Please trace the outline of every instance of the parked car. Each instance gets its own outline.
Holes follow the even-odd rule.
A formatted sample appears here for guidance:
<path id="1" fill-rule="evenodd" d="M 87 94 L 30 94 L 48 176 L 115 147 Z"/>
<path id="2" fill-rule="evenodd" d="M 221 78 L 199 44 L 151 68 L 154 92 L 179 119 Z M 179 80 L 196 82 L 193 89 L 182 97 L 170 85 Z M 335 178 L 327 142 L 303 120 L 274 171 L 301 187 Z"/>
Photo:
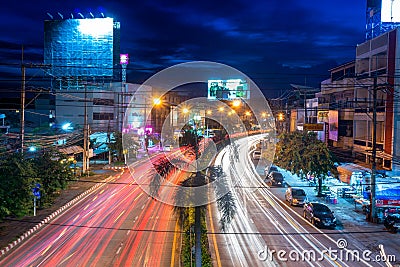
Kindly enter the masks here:
<path id="1" fill-rule="evenodd" d="M 255 160 L 259 160 L 261 157 L 261 151 L 259 150 L 255 150 L 252 155 L 253 159 Z"/>
<path id="2" fill-rule="evenodd" d="M 398 213 L 390 213 L 385 216 L 384 221 L 383 223 L 386 229 L 393 233 L 397 233 L 399 228 L 400 228 L 400 214 Z"/>
<path id="3" fill-rule="evenodd" d="M 314 225 L 318 227 L 322 227 L 335 228 L 336 226 L 336 219 L 334 215 L 333 214 L 334 212 L 329 209 L 329 207 L 324 204 L 316 202 L 309 202 L 304 205 L 303 216 L 303 217 L 307 219 Z"/>
<path id="4" fill-rule="evenodd" d="M 282 173 L 275 171 L 273 171 L 269 173 L 265 180 L 267 184 L 271 186 L 272 185 L 280 185 L 282 186 L 284 181 L 284 177 L 283 177 Z"/>
<path id="5" fill-rule="evenodd" d="M 275 171 L 275 172 L 279 172 L 278 168 L 276 167 L 278 166 L 272 165 L 268 168 L 268 167 L 265 168 L 265 172 L 267 175 L 272 172 Z"/>
<path id="6" fill-rule="evenodd" d="M 288 201 L 292 206 L 295 205 L 299 205 L 303 206 L 307 201 L 307 196 L 305 192 L 302 188 L 290 187 L 286 190 L 285 197 L 286 201 Z"/>

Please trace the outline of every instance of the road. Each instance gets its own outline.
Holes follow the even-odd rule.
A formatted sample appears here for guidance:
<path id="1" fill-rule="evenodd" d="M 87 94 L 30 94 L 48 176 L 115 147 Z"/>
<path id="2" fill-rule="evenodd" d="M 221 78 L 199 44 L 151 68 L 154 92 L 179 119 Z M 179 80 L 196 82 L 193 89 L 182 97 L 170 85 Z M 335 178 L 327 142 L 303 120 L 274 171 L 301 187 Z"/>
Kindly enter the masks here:
<path id="1" fill-rule="evenodd" d="M 211 206 L 208 218 L 208 223 L 214 231 L 209 231 L 216 266 L 362 266 L 387 266 L 382 262 L 374 262 L 369 260 L 379 259 L 379 251 L 373 251 L 365 255 L 361 254 L 368 249 L 359 242 L 350 239 L 349 235 L 340 230 L 318 229 L 305 220 L 299 213 L 299 208 L 291 208 L 282 200 L 282 190 L 277 194 L 276 189 L 267 187 L 257 174 L 248 152 L 249 144 L 253 143 L 257 137 L 250 137 L 238 141 L 240 158 L 237 164 L 233 164 L 229 149 L 225 149 L 219 156 L 215 164 L 221 164 L 228 178 L 238 208 L 236 215 L 227 231 L 222 234 L 218 226 L 218 215 L 216 206 Z"/>
<path id="2" fill-rule="evenodd" d="M 72 207 L 47 225 L 18 247 L 13 250 L 0 260 L 0 266 L 179 266 L 179 260 L 178 255 L 180 243 L 179 236 L 179 229 L 174 218 L 172 206 L 164 204 L 149 197 L 135 182 L 130 173 L 127 170 L 111 178 Z M 135 168 L 135 177 L 145 177 L 149 172 L 151 162 L 147 161 Z M 179 180 L 178 174 L 174 179 Z"/>

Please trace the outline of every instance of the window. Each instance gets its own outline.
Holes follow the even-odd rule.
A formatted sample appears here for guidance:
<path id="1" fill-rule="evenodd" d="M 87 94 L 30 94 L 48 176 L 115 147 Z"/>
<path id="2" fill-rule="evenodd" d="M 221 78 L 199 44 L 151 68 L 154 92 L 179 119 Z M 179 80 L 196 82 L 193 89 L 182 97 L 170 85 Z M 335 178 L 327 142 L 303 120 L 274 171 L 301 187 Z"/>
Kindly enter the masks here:
<path id="1" fill-rule="evenodd" d="M 93 113 L 93 120 L 113 120 L 114 114 L 112 113 Z"/>
<path id="2" fill-rule="evenodd" d="M 93 101 L 93 105 L 99 105 L 110 106 L 114 106 L 114 100 L 112 99 L 108 99 L 94 98 Z"/>

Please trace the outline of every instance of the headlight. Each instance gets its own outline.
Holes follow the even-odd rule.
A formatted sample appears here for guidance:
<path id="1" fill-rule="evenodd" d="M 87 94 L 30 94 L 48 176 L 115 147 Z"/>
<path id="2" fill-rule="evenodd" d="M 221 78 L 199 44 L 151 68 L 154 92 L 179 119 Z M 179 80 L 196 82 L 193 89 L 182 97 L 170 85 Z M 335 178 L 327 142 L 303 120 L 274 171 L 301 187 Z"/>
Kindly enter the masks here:
<path id="1" fill-rule="evenodd" d="M 297 203 L 299 201 L 296 199 L 294 197 L 292 201 L 295 203 Z"/>
<path id="2" fill-rule="evenodd" d="M 314 216 L 314 220 L 319 222 L 321 220 L 319 218 L 315 217 Z"/>

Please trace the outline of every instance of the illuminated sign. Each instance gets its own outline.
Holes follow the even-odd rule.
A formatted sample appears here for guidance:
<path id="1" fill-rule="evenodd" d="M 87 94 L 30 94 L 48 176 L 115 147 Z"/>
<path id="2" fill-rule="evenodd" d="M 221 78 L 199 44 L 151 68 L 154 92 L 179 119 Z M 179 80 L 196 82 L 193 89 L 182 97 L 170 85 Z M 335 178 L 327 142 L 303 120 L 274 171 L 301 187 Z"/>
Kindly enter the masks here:
<path id="1" fill-rule="evenodd" d="M 113 18 L 96 18 L 94 19 L 78 19 L 56 20 L 45 21 L 44 28 L 44 63 L 53 65 L 50 71 L 53 76 L 62 77 L 96 77 L 113 76 L 114 63 L 113 58 L 114 35 L 113 30 Z"/>
<path id="2" fill-rule="evenodd" d="M 323 131 L 324 125 L 325 124 L 316 123 L 318 124 L 304 124 L 303 130 L 314 131 Z"/>
<path id="3" fill-rule="evenodd" d="M 400 0 L 382 0 L 381 15 L 381 21 L 384 22 L 400 22 Z"/>
<path id="4" fill-rule="evenodd" d="M 334 141 L 338 141 L 338 111 L 336 110 L 329 110 L 329 139 Z"/>
<path id="5" fill-rule="evenodd" d="M 94 19 L 81 19 L 77 20 L 78 24 L 78 28 L 77 26 L 79 32 L 84 35 L 88 35 L 97 38 L 103 38 L 109 36 L 113 34 L 113 19 L 111 18 L 96 18 Z"/>
<path id="6" fill-rule="evenodd" d="M 120 54 L 120 63 L 121 65 L 125 65 L 129 64 L 129 55 L 127 54 Z"/>
<path id="7" fill-rule="evenodd" d="M 241 98 L 246 99 L 250 99 L 250 93 L 248 87 L 247 81 L 240 79 L 229 79 L 227 80 L 208 80 L 208 99 L 231 100 Z"/>

